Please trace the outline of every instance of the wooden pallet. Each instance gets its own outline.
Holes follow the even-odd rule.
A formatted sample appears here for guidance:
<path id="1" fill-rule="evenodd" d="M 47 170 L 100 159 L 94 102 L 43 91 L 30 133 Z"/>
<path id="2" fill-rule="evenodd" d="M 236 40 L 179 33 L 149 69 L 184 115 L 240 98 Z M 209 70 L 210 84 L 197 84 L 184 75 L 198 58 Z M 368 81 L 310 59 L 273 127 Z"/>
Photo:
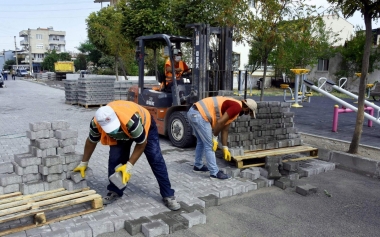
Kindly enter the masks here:
<path id="1" fill-rule="evenodd" d="M 78 105 L 78 103 L 69 102 L 65 101 L 65 104 L 72 105 Z"/>
<path id="2" fill-rule="evenodd" d="M 274 149 L 266 150 L 246 151 L 243 156 L 235 156 L 231 158 L 236 162 L 236 168 L 241 168 L 256 167 L 265 165 L 265 157 L 268 156 L 289 155 L 290 154 L 305 152 L 309 152 L 309 156 L 297 158 L 285 159 L 284 158 L 283 162 L 294 161 L 298 161 L 311 159 L 318 158 L 318 149 L 313 147 L 307 146 L 293 146 L 295 147 L 290 147 Z"/>
<path id="3" fill-rule="evenodd" d="M 0 236 L 6 235 L 33 228 L 83 215 L 104 209 L 103 208 L 103 204 L 102 197 L 93 190 L 86 188 L 72 191 L 68 191 L 62 188 L 55 190 L 41 192 L 29 195 L 23 195 L 19 192 L 5 195 L 0 195 L 0 223 L 6 223 L 6 222 L 32 216 L 34 217 L 34 224 L 30 224 L 6 230 L 0 231 Z M 47 221 L 45 213 L 67 207 L 87 202 L 91 202 L 91 209 L 86 210 L 52 219 L 48 220 Z"/>
<path id="4" fill-rule="evenodd" d="M 79 106 L 82 106 L 86 108 L 86 109 L 90 107 L 101 107 L 106 105 L 104 104 L 86 104 L 78 103 Z"/>

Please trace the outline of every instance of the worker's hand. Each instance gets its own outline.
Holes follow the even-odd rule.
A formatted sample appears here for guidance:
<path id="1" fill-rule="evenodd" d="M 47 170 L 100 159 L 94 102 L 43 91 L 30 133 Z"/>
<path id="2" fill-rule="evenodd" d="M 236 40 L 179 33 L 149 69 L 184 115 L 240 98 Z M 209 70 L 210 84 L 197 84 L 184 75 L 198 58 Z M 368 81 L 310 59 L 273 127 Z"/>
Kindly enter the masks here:
<path id="1" fill-rule="evenodd" d="M 84 177 L 85 179 L 85 170 L 87 169 L 88 163 L 89 162 L 81 162 L 77 167 L 73 169 L 73 172 L 80 172 L 83 179 Z"/>
<path id="2" fill-rule="evenodd" d="M 115 169 L 115 172 L 121 172 L 122 174 L 122 181 L 125 186 L 130 179 L 132 175 L 131 172 L 132 168 L 133 170 L 133 165 L 128 161 L 127 163 L 122 166 L 118 167 L 120 168 Z"/>
<path id="3" fill-rule="evenodd" d="M 212 140 L 213 143 L 213 147 L 212 148 L 214 152 L 217 150 L 218 144 L 218 136 L 214 136 L 214 134 Z"/>
<path id="4" fill-rule="evenodd" d="M 224 160 L 229 161 L 231 161 L 231 155 L 227 146 L 223 146 L 223 156 Z"/>
<path id="5" fill-rule="evenodd" d="M 175 72 L 179 73 L 183 70 L 181 68 L 175 68 Z"/>

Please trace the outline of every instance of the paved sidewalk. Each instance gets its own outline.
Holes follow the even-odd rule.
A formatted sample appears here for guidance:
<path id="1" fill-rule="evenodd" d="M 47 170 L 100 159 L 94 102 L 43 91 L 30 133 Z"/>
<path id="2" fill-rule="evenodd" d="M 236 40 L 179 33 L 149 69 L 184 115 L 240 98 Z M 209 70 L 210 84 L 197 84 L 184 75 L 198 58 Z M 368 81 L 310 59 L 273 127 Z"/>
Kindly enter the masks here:
<path id="1" fill-rule="evenodd" d="M 1 117 L 0 124 L 0 162 L 5 162 L 13 160 L 13 155 L 28 151 L 29 140 L 25 135 L 30 122 L 64 120 L 70 123 L 71 129 L 78 130 L 78 144 L 75 148 L 77 152 L 83 153 L 84 142 L 88 134 L 89 124 L 97 108 L 86 109 L 79 106 L 65 105 L 64 90 L 53 88 L 40 84 L 23 80 L 7 81 L 7 88 L 0 88 L 0 113 Z M 188 149 L 183 149 L 172 147 L 168 139 L 161 137 L 160 142 L 164 157 L 168 168 L 169 176 L 178 199 L 189 204 L 204 204 L 198 197 L 214 194 L 221 198 L 246 192 L 256 188 L 253 182 L 240 179 L 233 179 L 229 181 L 210 181 L 208 174 L 200 175 L 192 172 L 192 165 L 194 157 L 194 148 Z M 149 216 L 169 210 L 162 203 L 157 183 L 144 155 L 143 155 L 136 164 L 132 178 L 127 187 L 124 197 L 113 204 L 108 206 L 102 212 L 104 218 L 111 218 L 136 219 L 142 216 Z M 331 122 L 328 126 L 328 112 L 321 113 L 326 110 L 327 105 L 323 106 L 322 99 L 313 96 L 311 104 L 304 104 L 306 110 L 297 109 L 295 118 L 296 126 L 301 131 L 312 133 L 317 129 L 317 135 L 327 134 L 332 136 L 340 135 L 339 140 L 350 140 L 351 132 L 329 133 Z M 109 147 L 98 144 L 89 165 L 94 170 L 94 176 L 88 180 L 89 186 L 103 196 L 106 192 L 106 187 L 108 183 L 107 171 Z M 98 221 L 97 215 L 93 214 L 65 221 L 62 225 L 71 226 Z M 372 140 L 379 137 L 375 132 L 367 133 L 365 128 L 362 136 L 367 145 L 377 145 Z M 339 131 L 346 131 L 350 126 L 348 122 L 350 114 L 345 114 L 340 117 Z M 36 233 L 40 231 L 47 232 L 53 230 L 54 224 L 44 228 L 36 228 Z M 321 112 L 317 116 L 306 111 L 307 106 L 317 106 L 321 107 L 311 109 L 315 112 Z M 231 165 L 217 158 L 219 167 L 226 167 Z M 280 97 L 273 98 L 269 97 L 265 101 L 276 100 L 281 100 Z"/>

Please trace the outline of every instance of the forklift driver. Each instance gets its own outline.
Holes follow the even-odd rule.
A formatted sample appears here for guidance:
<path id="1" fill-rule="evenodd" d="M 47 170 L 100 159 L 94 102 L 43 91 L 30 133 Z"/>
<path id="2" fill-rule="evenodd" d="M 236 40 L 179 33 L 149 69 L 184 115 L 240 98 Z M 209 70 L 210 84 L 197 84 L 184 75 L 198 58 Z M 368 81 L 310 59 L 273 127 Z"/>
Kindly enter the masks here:
<path id="1" fill-rule="evenodd" d="M 183 73 L 187 73 L 191 71 L 191 70 L 183 60 L 182 62 L 182 52 L 178 49 L 173 49 L 173 57 L 175 64 L 174 66 L 175 70 L 175 74 L 177 82 L 178 85 L 183 84 L 184 84 L 182 77 Z M 166 90 L 170 91 L 173 83 L 172 78 L 172 69 L 170 60 L 168 59 L 165 64 L 165 68 L 166 86 L 165 85 Z"/>

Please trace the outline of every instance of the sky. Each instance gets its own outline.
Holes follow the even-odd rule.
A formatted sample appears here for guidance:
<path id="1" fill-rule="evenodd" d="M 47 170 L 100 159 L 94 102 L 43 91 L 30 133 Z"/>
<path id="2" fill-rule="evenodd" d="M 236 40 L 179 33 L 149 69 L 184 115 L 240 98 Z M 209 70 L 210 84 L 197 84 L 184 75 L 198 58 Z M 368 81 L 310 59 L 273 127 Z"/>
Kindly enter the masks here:
<path id="1" fill-rule="evenodd" d="M 101 3 L 94 3 L 94 0 L 32 0 L 0 0 L 0 50 L 15 50 L 14 37 L 16 35 L 16 43 L 18 48 L 21 48 L 20 43 L 23 38 L 19 37 L 19 32 L 23 30 L 32 29 L 37 29 L 38 27 L 45 28 L 52 26 L 55 31 L 66 31 L 66 51 L 78 52 L 77 48 L 81 42 L 85 42 L 87 38 L 86 19 L 90 13 L 98 11 L 101 7 Z M 364 29 L 364 22 L 359 12 L 352 17 L 347 19 L 353 26 L 360 25 Z M 329 6 L 326 0 L 306 0 L 306 3 L 314 4 L 325 8 Z M 380 28 L 380 23 L 373 23 L 373 28 Z M 103 7 L 106 6 L 107 3 L 103 3 Z"/>

